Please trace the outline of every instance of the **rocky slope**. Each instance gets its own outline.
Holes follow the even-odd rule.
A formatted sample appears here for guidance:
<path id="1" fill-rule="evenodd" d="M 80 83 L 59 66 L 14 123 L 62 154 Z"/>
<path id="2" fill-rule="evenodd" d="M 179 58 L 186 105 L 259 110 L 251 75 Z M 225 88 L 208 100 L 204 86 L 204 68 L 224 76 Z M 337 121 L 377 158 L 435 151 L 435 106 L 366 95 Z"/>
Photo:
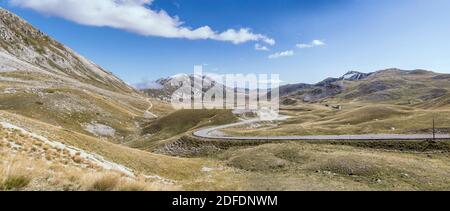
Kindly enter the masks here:
<path id="1" fill-rule="evenodd" d="M 191 92 L 193 96 L 204 96 L 204 94 L 212 89 L 217 89 L 218 92 L 223 91 L 225 87 L 227 92 L 233 92 L 232 88 L 227 87 L 210 77 L 206 76 L 194 75 L 180 74 L 166 78 L 159 79 L 153 82 L 145 83 L 136 85 L 137 88 L 145 92 L 150 97 L 159 99 L 165 101 L 170 101 L 172 96 L 176 90 L 180 88 L 182 84 L 181 82 L 189 84 L 193 84 L 196 80 L 198 84 L 203 83 L 203 85 L 198 85 L 192 86 L 192 90 Z M 234 92 L 237 93 L 245 93 L 245 90 L 241 89 L 235 89 Z"/>
<path id="2" fill-rule="evenodd" d="M 37 29 L 18 16 L 0 7 L 0 110 L 18 114 L 61 127 L 117 142 L 124 142 L 129 139 L 135 134 L 144 113 L 151 105 L 142 95 L 115 76 Z"/>
<path id="3" fill-rule="evenodd" d="M 57 77 L 61 80 L 73 79 L 80 82 L 90 84 L 102 88 L 115 91 L 130 93 L 134 90 L 111 73 L 106 71 L 97 65 L 60 43 L 51 38 L 22 19 L 14 14 L 0 7 L 0 57 L 1 61 L 0 72 L 22 71 L 35 72 L 42 74 L 47 74 L 53 77 Z"/>

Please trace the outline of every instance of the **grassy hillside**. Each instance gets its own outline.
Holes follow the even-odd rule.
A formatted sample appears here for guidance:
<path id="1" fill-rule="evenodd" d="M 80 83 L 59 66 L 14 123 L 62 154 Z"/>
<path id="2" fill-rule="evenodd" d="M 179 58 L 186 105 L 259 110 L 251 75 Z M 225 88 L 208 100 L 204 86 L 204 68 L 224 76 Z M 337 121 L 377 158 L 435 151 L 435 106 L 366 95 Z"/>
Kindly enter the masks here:
<path id="1" fill-rule="evenodd" d="M 145 137 L 140 140 L 129 143 L 126 144 L 132 147 L 144 149 L 148 149 L 164 140 L 178 137 L 189 131 L 199 128 L 214 125 L 221 125 L 237 121 L 237 117 L 233 114 L 231 110 L 179 110 L 162 117 L 144 126 L 143 125 L 142 134 Z"/>
<path id="2" fill-rule="evenodd" d="M 228 165 L 246 172 L 246 182 L 243 189 L 262 190 L 446 190 L 450 188 L 449 173 L 450 167 L 448 157 L 444 154 L 434 154 L 430 155 L 404 152 L 384 151 L 343 146 L 321 145 L 302 143 L 284 143 L 280 144 L 266 144 L 261 146 L 225 151 L 215 157 Z"/>
<path id="3" fill-rule="evenodd" d="M 431 133 L 433 117 L 435 119 L 436 127 L 438 133 L 448 133 L 450 130 L 450 112 L 449 107 L 433 109 L 424 109 L 413 106 L 394 105 L 390 104 L 360 103 L 353 102 L 349 103 L 340 103 L 342 110 L 335 109 L 328 105 L 336 105 L 337 103 L 328 102 L 323 104 L 299 104 L 282 108 L 281 113 L 291 116 L 287 121 L 276 123 L 262 123 L 251 125 L 246 125 L 234 128 L 223 129 L 222 131 L 228 134 L 251 136 L 266 136 L 307 135 L 340 135 L 363 134 L 400 134 Z"/>
<path id="4" fill-rule="evenodd" d="M 357 81 L 349 85 L 347 90 L 336 98 L 350 99 L 354 99 L 363 101 L 376 102 L 382 101 L 393 104 L 416 105 L 433 99 L 437 99 L 448 94 L 450 90 L 449 80 L 445 74 L 440 74 L 428 71 L 419 70 L 413 71 L 404 71 L 393 69 L 390 70 L 380 71 L 363 80 Z"/>
<path id="5" fill-rule="evenodd" d="M 136 182 L 142 182 L 150 184 L 149 188 L 156 190 L 169 190 L 173 189 L 194 190 L 220 190 L 227 189 L 232 190 L 238 181 L 233 181 L 228 179 L 234 174 L 234 170 L 225 167 L 220 162 L 213 160 L 200 158 L 192 159 L 179 158 L 156 154 L 143 151 L 112 143 L 106 140 L 71 131 L 35 120 L 6 112 L 0 112 L 0 119 L 17 125 L 51 140 L 56 140 L 69 146 L 73 146 L 83 150 L 97 154 L 110 161 L 117 163 L 133 170 L 137 174 L 145 178 Z M 32 148 L 41 148 L 36 146 L 37 142 L 30 138 L 23 139 L 19 136 L 5 136 L 12 143 L 21 143 L 26 147 L 23 152 L 27 152 Z M 38 175 L 33 176 L 30 181 L 35 181 L 42 185 L 44 190 L 57 189 L 61 187 L 57 184 L 43 184 Z M 22 157 L 24 159 L 22 163 L 26 165 L 34 165 L 33 155 L 29 153 L 25 153 Z M 86 174 L 79 172 L 80 179 L 75 179 L 74 185 L 80 185 L 84 176 L 88 177 L 94 174 Z M 6 150 L 3 154 L 5 160 L 15 158 L 11 152 Z M 97 178 L 104 174 L 109 178 L 109 173 L 100 170 Z M 50 167 L 44 167 L 38 172 L 49 174 L 47 171 Z M 2 149 L 8 149 L 16 145 L 2 145 Z M 47 159 L 38 152 L 36 155 L 38 159 Z M 72 168 L 77 166 L 67 165 L 68 172 Z M 28 186 L 23 188 L 37 189 L 32 186 Z M 203 169 L 214 169 L 209 172 Z M 86 186 L 82 186 L 78 188 L 86 188 Z M 60 165 L 57 161 L 55 165 Z M 68 160 L 72 160 L 71 156 Z M 47 150 L 51 152 L 54 150 Z"/>
<path id="6" fill-rule="evenodd" d="M 426 108 L 431 105 L 427 104 L 431 101 L 436 101 L 440 102 L 439 106 L 448 106 L 448 95 L 450 92 L 450 78 L 448 74 L 443 74 L 422 70 L 418 70 L 408 71 L 396 69 L 389 69 L 367 74 L 363 77 L 358 79 L 332 78 L 326 80 L 320 83 L 313 85 L 297 84 L 299 85 L 288 85 L 281 88 L 284 93 L 282 93 L 285 99 L 296 100 L 300 102 L 321 103 L 331 100 L 335 101 L 344 102 L 354 101 L 368 103 L 379 103 L 399 105 L 411 105 L 418 106 L 422 105 Z"/>
<path id="7" fill-rule="evenodd" d="M 29 86 L 16 85 L 12 86 L 0 82 L 0 88 L 3 84 L 4 89 L 0 89 L 0 110 L 4 110 L 42 121 L 53 125 L 80 132 L 85 134 L 96 135 L 87 129 L 90 125 L 102 124 L 110 128 L 115 131 L 114 135 L 108 138 L 117 142 L 123 141 L 129 136 L 137 132 L 139 128 L 136 128 L 135 124 L 140 121 L 145 109 L 150 105 L 141 98 L 129 98 L 117 96 L 108 96 L 86 90 L 81 90 L 75 87 L 39 88 L 32 88 Z"/>
<path id="8" fill-rule="evenodd" d="M 208 125 L 219 125 L 229 123 L 235 121 L 236 117 L 232 113 L 230 110 L 180 110 L 174 112 L 155 121 L 151 123 L 143 129 L 143 133 L 146 134 L 165 133 L 170 137 L 187 131 L 192 128 L 201 125 L 207 126 Z"/>
<path id="9" fill-rule="evenodd" d="M 2 161 L 0 164 L 0 190 L 88 190 L 106 191 L 109 190 L 134 191 L 171 189 L 168 185 L 156 180 L 147 179 L 143 176 L 131 177 L 115 171 L 105 170 L 78 154 L 71 154 L 69 150 L 54 147 L 26 134 L 10 129 L 0 127 L 0 158 Z M 173 185 L 172 189 L 177 188 Z"/>
<path id="10" fill-rule="evenodd" d="M 290 90 L 284 95 L 280 112 L 291 117 L 288 121 L 277 123 L 256 124 L 221 130 L 227 134 L 255 136 L 298 135 L 336 135 L 390 133 L 400 134 L 421 133 L 431 133 L 433 119 L 436 119 L 437 133 L 449 133 L 450 129 L 450 78 L 449 74 L 443 74 L 422 70 L 407 71 L 396 69 L 388 69 L 364 75 L 357 79 L 348 80 L 344 78 L 328 79 L 315 85 L 307 86 L 303 84 L 285 86 Z"/>

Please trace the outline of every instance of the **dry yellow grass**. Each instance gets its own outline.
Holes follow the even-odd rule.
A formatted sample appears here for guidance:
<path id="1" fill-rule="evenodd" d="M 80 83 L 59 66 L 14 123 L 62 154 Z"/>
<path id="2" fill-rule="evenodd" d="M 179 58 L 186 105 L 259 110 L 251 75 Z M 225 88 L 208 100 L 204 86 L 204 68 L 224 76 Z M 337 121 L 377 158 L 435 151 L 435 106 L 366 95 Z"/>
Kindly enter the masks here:
<path id="1" fill-rule="evenodd" d="M 236 177 L 243 190 L 378 190 L 450 190 L 450 162 L 448 154 L 437 153 L 424 154 L 412 152 L 389 151 L 359 148 L 344 146 L 292 142 L 292 143 L 269 144 L 241 149 L 229 150 L 217 156 L 217 159 L 224 161 L 229 166 L 240 170 L 235 173 L 244 177 Z"/>
<path id="2" fill-rule="evenodd" d="M 85 190 L 108 191 L 138 191 L 149 190 L 176 189 L 174 185 L 164 184 L 160 181 L 147 181 L 144 176 L 130 177 L 118 172 L 105 170 L 82 158 L 79 153 L 73 156 L 68 153 L 67 150 L 58 150 L 27 135 L 20 133 L 20 131 L 0 127 L 0 161 L 0 190 Z"/>
<path id="3" fill-rule="evenodd" d="M 272 144 L 243 148 L 238 147 L 216 152 L 220 155 L 195 158 L 178 158 L 151 153 L 112 143 L 108 141 L 10 112 L 0 111 L 0 119 L 17 125 L 53 140 L 100 155 L 111 161 L 124 165 L 139 174 L 135 179 L 113 171 L 103 170 L 76 155 L 72 155 L 66 150 L 58 150 L 18 132 L 0 129 L 0 149 L 4 150 L 0 155 L 1 160 L 9 161 L 1 164 L 2 173 L 14 160 L 14 166 L 33 166 L 33 169 L 19 168 L 11 173 L 2 174 L 2 189 L 35 190 L 87 190 L 110 191 L 173 190 L 392 190 L 448 190 L 450 166 L 447 154 L 431 154 L 431 159 L 427 155 L 404 152 L 394 152 L 339 146 L 289 143 L 281 144 Z M 263 133 L 270 129 L 271 134 L 300 133 L 304 130 L 316 133 L 355 132 L 357 127 L 381 129 L 391 123 L 398 123 L 409 118 L 426 120 L 432 113 L 424 112 L 419 108 L 408 109 L 403 106 L 392 106 L 386 110 L 382 110 L 380 115 L 359 115 L 367 119 L 379 118 L 378 121 L 360 121 L 352 111 L 365 112 L 364 104 L 349 103 L 342 111 L 334 110 L 323 105 L 299 105 L 283 112 L 298 116 L 279 125 L 273 124 L 258 128 L 250 132 Z M 419 122 L 406 124 L 398 129 L 419 128 L 427 124 Z M 355 125 L 341 125 L 346 121 L 352 121 Z M 392 116 L 382 113 L 394 110 Z M 25 170 L 27 177 L 20 177 Z M 369 107 L 369 111 L 378 111 Z M 412 116 L 404 115 L 415 112 Z M 447 119 L 444 113 L 441 117 Z M 169 180 L 162 180 L 158 176 Z"/>
<path id="4" fill-rule="evenodd" d="M 32 178 L 32 170 L 28 169 L 23 163 L 15 161 L 7 161 L 7 165 L 4 165 L 0 166 L 0 190 L 15 190 L 23 188 L 27 186 L 30 182 Z"/>
<path id="5" fill-rule="evenodd" d="M 104 156 L 108 160 L 116 162 L 132 169 L 140 175 L 136 178 L 132 179 L 126 177 L 122 177 L 114 190 L 181 190 L 239 190 L 241 185 L 240 180 L 235 181 L 236 178 L 243 178 L 235 174 L 233 169 L 226 168 L 222 169 L 222 164 L 215 160 L 200 158 L 189 159 L 185 158 L 179 158 L 155 154 L 114 144 L 104 140 L 70 131 L 18 115 L 5 112 L 0 112 L 0 116 L 10 122 L 42 135 L 52 140 L 56 140 L 68 145 L 75 147 Z M 83 180 L 81 176 L 88 173 L 95 174 L 98 172 L 100 174 L 106 173 L 97 168 L 81 163 L 74 162 L 67 150 L 54 150 L 50 149 L 47 151 L 52 153 L 51 167 L 43 167 L 43 172 L 51 172 L 50 178 L 51 184 L 41 184 L 39 187 L 44 190 L 85 190 L 90 189 Z M 24 142 L 28 152 L 38 154 L 45 151 L 43 149 L 44 144 L 34 140 Z M 202 171 L 203 167 L 208 167 L 221 170 L 206 172 Z M 77 168 L 66 168 L 66 166 L 85 166 L 81 170 Z M 157 176 L 169 179 L 171 182 L 165 181 L 161 181 Z M 34 186 L 28 188 L 33 190 L 40 189 Z M 150 175 L 149 179 L 144 175 Z M 32 181 L 40 181 L 38 178 Z M 52 154 L 57 152 L 58 156 Z M 36 158 L 43 158 L 36 155 Z"/>
<path id="6" fill-rule="evenodd" d="M 153 190 L 157 190 L 159 189 L 155 188 L 155 185 L 149 184 L 147 184 L 141 181 L 138 181 L 126 179 L 122 179 L 116 187 L 116 190 L 121 191 L 142 191 Z M 163 188 L 160 184 L 160 189 Z"/>
<path id="7" fill-rule="evenodd" d="M 148 179 L 142 175 L 132 178 L 113 171 L 106 171 L 94 166 L 74 162 L 70 154 L 63 150 L 56 150 L 15 131 L 0 129 L 0 142 L 2 151 L 0 158 L 7 161 L 1 164 L 2 172 L 14 161 L 14 166 L 23 166 L 13 173 L 3 173 L 1 182 L 8 175 L 19 175 L 18 179 L 10 179 L 3 189 L 14 190 L 85 190 L 108 191 L 186 190 L 449 190 L 450 162 L 447 154 L 420 154 L 412 152 L 400 152 L 339 146 L 298 143 L 269 144 L 243 148 L 232 148 L 207 158 L 176 158 L 139 151 L 96 139 L 72 133 L 65 133 L 52 127 L 44 127 L 54 137 L 65 138 L 64 143 L 91 150 L 141 172 L 152 175 L 160 175 L 176 181 L 170 184 L 156 179 Z M 51 161 L 37 154 L 40 153 L 51 154 Z M 28 178 L 19 177 L 24 170 Z M 23 168 L 32 165 L 33 169 Z M 40 124 L 33 124 L 35 129 Z"/>
<path id="8" fill-rule="evenodd" d="M 83 176 L 82 180 L 84 187 L 85 185 L 86 190 L 93 191 L 111 191 L 115 190 L 120 180 L 119 175 L 111 173 L 106 173 L 104 174 L 88 174 Z"/>
<path id="9" fill-rule="evenodd" d="M 160 183 L 151 182 L 142 177 L 134 178 L 124 177 L 124 176 L 114 172 L 106 172 L 104 173 L 93 173 L 84 175 L 81 180 L 82 188 L 83 190 L 94 191 L 144 191 L 167 190 L 175 190 L 177 189 L 168 185 L 164 185 Z"/>

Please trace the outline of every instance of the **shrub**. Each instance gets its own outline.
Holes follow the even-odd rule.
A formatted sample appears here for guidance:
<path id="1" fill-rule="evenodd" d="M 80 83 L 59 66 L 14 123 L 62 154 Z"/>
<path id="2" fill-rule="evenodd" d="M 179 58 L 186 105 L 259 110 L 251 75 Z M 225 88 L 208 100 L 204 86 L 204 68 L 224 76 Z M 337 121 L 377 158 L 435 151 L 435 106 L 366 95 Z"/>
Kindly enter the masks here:
<path id="1" fill-rule="evenodd" d="M 74 162 L 79 164 L 83 162 L 84 159 L 82 157 L 78 156 L 73 156 L 72 159 Z"/>

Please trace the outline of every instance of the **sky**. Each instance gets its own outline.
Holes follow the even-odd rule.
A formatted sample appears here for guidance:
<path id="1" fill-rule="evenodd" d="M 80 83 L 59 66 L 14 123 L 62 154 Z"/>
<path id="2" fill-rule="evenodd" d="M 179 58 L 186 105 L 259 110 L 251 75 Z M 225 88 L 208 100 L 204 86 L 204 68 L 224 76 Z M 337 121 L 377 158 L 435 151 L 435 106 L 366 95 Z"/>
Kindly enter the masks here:
<path id="1" fill-rule="evenodd" d="M 351 70 L 355 71 L 368 72 L 389 68 L 412 69 L 426 69 L 450 74 L 450 1 L 446 0 L 1 0 L 0 5 L 24 18 L 33 25 L 131 84 L 163 78 L 180 73 L 193 73 L 194 65 L 204 65 L 205 71 L 220 74 L 240 73 L 245 74 L 255 73 L 278 74 L 284 83 L 316 83 L 328 77 L 338 77 Z"/>

